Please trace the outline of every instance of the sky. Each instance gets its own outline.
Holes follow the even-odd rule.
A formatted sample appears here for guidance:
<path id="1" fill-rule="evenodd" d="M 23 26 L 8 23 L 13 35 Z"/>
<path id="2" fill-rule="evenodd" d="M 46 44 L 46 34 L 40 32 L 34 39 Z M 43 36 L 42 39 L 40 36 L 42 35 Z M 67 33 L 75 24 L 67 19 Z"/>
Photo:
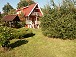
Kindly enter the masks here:
<path id="1" fill-rule="evenodd" d="M 17 7 L 17 3 L 21 0 L 0 0 L 0 12 L 2 12 L 2 8 L 3 8 L 5 4 L 7 4 L 8 1 L 12 7 L 16 9 Z M 51 0 L 33 0 L 37 3 L 38 3 L 40 7 L 44 7 L 44 5 L 48 4 L 50 1 Z M 57 4 L 60 3 L 61 0 L 55 0 L 56 5 Z"/>

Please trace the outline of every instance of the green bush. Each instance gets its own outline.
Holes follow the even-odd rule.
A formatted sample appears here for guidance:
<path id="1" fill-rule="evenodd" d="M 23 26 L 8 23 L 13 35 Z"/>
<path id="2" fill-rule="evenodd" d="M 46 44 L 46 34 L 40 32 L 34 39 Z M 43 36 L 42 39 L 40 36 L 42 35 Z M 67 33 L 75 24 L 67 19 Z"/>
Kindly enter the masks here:
<path id="1" fill-rule="evenodd" d="M 24 27 L 23 28 L 17 29 L 17 31 L 15 33 L 16 38 L 24 38 L 25 35 L 30 34 L 33 32 L 29 29 Z"/>
<path id="2" fill-rule="evenodd" d="M 0 29 L 0 45 L 4 47 L 7 47 L 10 42 L 9 40 L 13 39 L 14 37 L 14 31 L 16 31 L 12 28 L 5 27 L 1 26 Z"/>
<path id="3" fill-rule="evenodd" d="M 56 9 L 51 9 L 50 7 L 50 10 L 48 14 L 44 14 L 44 15 L 41 19 L 41 27 L 44 35 L 50 37 L 57 38 L 68 39 L 66 38 L 71 39 L 75 39 L 76 37 L 76 8 L 69 9 L 71 8 L 65 8 L 65 10 L 62 6 L 59 11 L 56 7 Z"/>
<path id="4" fill-rule="evenodd" d="M 3 47 L 8 47 L 10 42 L 10 40 L 17 38 L 20 39 L 20 38 L 24 38 L 25 35 L 30 34 L 33 32 L 31 30 L 27 28 L 26 30 L 26 28 L 22 28 L 18 29 L 6 27 L 1 26 L 0 29 L 0 45 Z"/>

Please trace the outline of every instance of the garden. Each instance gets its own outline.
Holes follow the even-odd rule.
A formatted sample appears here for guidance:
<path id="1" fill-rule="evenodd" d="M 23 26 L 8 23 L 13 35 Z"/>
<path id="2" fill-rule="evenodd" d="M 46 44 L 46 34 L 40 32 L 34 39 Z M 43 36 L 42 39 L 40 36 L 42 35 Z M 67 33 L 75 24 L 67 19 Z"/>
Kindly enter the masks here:
<path id="1" fill-rule="evenodd" d="M 42 10 L 44 14 L 44 16 L 40 17 L 41 25 L 40 23 L 40 28 L 38 29 L 27 28 L 23 27 L 19 28 L 13 28 L 1 25 L 0 28 L 0 57 L 76 57 L 76 2 L 73 0 L 63 0 L 63 3 L 58 6 L 56 4 L 54 1 L 55 0 L 51 0 L 50 5 L 49 4 L 47 5 L 43 8 L 42 9 Z M 22 2 L 18 4 L 24 3 L 24 1 L 20 1 Z M 52 8 L 50 7 L 51 5 L 52 7 Z"/>
<path id="2" fill-rule="evenodd" d="M 27 38 L 21 39 L 14 39 L 10 40 L 10 45 L 12 48 L 12 49 L 5 51 L 1 51 L 4 49 L 0 48 L 0 57 L 76 57 L 76 39 L 72 40 L 66 39 L 68 40 L 65 40 L 57 38 L 50 38 L 46 37 L 43 35 L 41 30 L 39 29 L 31 29 L 35 35 L 32 36 Z"/>
<path id="3" fill-rule="evenodd" d="M 21 39 L 32 36 L 33 34 L 31 30 L 27 28 L 23 27 L 24 28 L 15 29 L 17 28 L 12 28 L 4 26 L 1 26 L 0 29 L 0 46 L 5 48 L 9 48 L 10 46 L 9 47 L 10 41 L 10 40 L 15 39 Z"/>

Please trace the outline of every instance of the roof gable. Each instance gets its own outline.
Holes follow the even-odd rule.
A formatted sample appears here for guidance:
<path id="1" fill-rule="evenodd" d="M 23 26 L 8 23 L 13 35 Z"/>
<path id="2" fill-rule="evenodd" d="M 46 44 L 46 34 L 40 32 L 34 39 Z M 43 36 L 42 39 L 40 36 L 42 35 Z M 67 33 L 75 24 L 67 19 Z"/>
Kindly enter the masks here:
<path id="1" fill-rule="evenodd" d="M 29 6 L 23 10 L 25 16 L 29 16 L 33 10 L 36 6 L 38 4 L 33 4 Z"/>
<path id="2" fill-rule="evenodd" d="M 29 16 L 34 10 L 36 7 L 36 5 L 39 9 L 39 15 L 42 16 L 43 14 L 38 4 L 36 3 L 34 4 L 21 8 L 21 10 L 19 10 L 19 11 L 23 10 L 21 11 L 23 12 L 25 16 Z"/>

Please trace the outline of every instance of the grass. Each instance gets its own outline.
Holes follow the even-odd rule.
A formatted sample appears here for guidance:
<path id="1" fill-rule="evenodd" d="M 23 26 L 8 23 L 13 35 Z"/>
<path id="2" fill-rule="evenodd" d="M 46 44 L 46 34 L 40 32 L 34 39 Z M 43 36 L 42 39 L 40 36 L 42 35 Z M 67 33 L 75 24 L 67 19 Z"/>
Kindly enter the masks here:
<path id="1" fill-rule="evenodd" d="M 15 39 L 11 41 L 11 45 L 13 46 L 15 42 L 15 45 L 16 43 L 15 47 L 13 47 L 13 49 L 9 51 L 5 51 L 5 52 L 0 51 L 0 57 L 76 57 L 76 39 L 74 40 L 65 40 L 53 38 L 50 38 L 46 37 L 42 34 L 40 29 L 32 29 L 35 34 L 34 36 L 27 38 L 19 40 L 20 39 Z M 16 46 L 17 45 L 19 46 Z"/>

